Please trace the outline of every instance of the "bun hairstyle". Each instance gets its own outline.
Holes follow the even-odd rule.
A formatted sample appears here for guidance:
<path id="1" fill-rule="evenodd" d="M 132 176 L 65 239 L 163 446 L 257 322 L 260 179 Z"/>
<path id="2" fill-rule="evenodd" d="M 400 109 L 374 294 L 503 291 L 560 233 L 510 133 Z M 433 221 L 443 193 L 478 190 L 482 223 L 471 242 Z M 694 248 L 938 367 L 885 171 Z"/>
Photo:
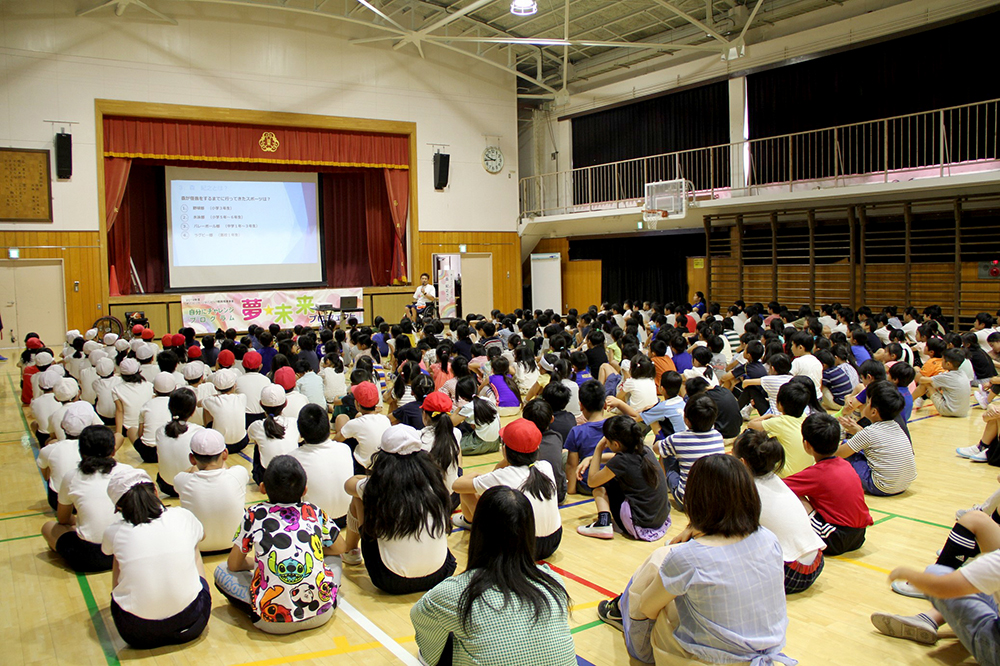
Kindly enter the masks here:
<path id="1" fill-rule="evenodd" d="M 644 481 L 652 488 L 659 486 L 660 476 L 657 465 L 650 456 L 645 455 L 645 447 L 642 430 L 634 420 L 625 416 L 620 415 L 609 418 L 604 422 L 602 430 L 605 438 L 620 445 L 622 454 L 639 456 L 641 460 L 640 468 Z"/>
<path id="2" fill-rule="evenodd" d="M 785 465 L 785 451 L 776 438 L 770 437 L 764 432 L 747 429 L 735 441 L 733 451 L 734 456 L 744 461 L 748 468 L 755 477 L 762 477 L 772 473 L 778 473 Z"/>

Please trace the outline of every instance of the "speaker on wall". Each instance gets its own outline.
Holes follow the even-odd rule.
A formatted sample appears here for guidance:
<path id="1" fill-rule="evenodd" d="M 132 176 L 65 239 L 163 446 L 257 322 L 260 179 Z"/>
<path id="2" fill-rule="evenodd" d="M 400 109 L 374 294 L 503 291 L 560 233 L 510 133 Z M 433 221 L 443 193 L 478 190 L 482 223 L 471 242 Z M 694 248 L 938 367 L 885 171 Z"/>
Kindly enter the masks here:
<path id="1" fill-rule="evenodd" d="M 450 155 L 442 153 L 435 153 L 433 157 L 433 166 L 434 188 L 439 191 L 447 187 L 449 178 L 449 173 Z"/>
<path id="2" fill-rule="evenodd" d="M 67 133 L 57 133 L 55 137 L 55 151 L 56 173 L 58 179 L 69 179 L 72 175 L 72 136 Z"/>

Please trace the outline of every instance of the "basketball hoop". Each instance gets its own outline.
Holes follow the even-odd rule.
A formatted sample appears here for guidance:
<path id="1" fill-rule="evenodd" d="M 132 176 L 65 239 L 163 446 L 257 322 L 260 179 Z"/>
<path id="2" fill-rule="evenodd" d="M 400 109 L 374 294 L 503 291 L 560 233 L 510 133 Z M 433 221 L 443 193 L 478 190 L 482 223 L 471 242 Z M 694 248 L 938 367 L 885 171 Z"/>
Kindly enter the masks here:
<path id="1" fill-rule="evenodd" d="M 643 211 L 643 221 L 647 228 L 656 230 L 661 220 L 670 219 L 684 218 L 687 212 L 689 185 L 688 181 L 682 179 L 676 180 L 647 183 L 645 187 L 646 196 Z"/>

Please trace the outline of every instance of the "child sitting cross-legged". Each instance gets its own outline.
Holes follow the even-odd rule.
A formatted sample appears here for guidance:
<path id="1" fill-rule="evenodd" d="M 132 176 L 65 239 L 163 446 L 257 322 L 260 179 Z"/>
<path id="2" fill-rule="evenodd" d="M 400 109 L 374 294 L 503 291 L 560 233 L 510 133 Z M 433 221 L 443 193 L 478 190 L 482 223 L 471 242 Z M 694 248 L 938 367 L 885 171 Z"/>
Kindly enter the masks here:
<path id="1" fill-rule="evenodd" d="M 966 359 L 964 353 L 959 349 L 949 349 L 943 353 L 942 362 L 943 372 L 930 377 L 921 376 L 918 381 L 918 387 L 916 393 L 926 392 L 941 416 L 950 417 L 964 417 L 968 415 L 970 408 L 970 383 L 968 377 L 958 369 Z"/>
<path id="2" fill-rule="evenodd" d="M 800 471 L 810 466 L 814 459 L 803 450 L 801 428 L 806 415 L 805 410 L 811 399 L 810 390 L 802 383 L 791 381 L 780 388 L 777 398 L 778 414 L 754 418 L 748 425 L 750 429 L 762 432 L 777 439 L 784 449 L 785 453 L 783 466 L 778 470 L 778 475 L 783 477 Z"/>
<path id="3" fill-rule="evenodd" d="M 873 521 L 866 504 L 860 479 L 847 461 L 836 454 L 840 444 L 840 426 L 836 419 L 826 414 L 812 414 L 802 423 L 802 436 L 804 451 L 815 459 L 815 464 L 785 478 L 784 483 L 799 497 L 809 514 L 811 526 L 826 545 L 824 555 L 834 556 L 859 549 L 864 544 L 867 527 L 872 525 Z"/>
<path id="4" fill-rule="evenodd" d="M 866 493 L 878 496 L 897 495 L 905 491 L 916 477 L 916 468 L 913 448 L 908 437 L 894 419 L 903 408 L 904 400 L 893 383 L 885 381 L 871 383 L 867 388 L 867 399 L 862 409 L 862 416 L 872 422 L 863 428 L 852 419 L 841 417 L 840 422 L 844 429 L 854 435 L 839 447 L 837 455 L 847 459 L 855 469 Z"/>
<path id="5" fill-rule="evenodd" d="M 215 569 L 215 586 L 234 606 L 248 615 L 255 627 L 267 633 L 286 634 L 322 626 L 332 618 L 341 576 L 340 554 L 344 552 L 346 545 L 338 527 L 322 509 L 303 500 L 307 487 L 306 472 L 296 458 L 286 455 L 274 457 L 266 470 L 260 490 L 268 495 L 268 501 L 247 508 L 243 522 L 227 562 Z"/>
<path id="6" fill-rule="evenodd" d="M 716 404 L 709 396 L 702 394 L 689 400 L 684 409 L 684 422 L 688 429 L 671 435 L 659 444 L 658 451 L 663 466 L 668 487 L 678 508 L 683 508 L 686 483 L 689 472 L 698 459 L 708 455 L 725 453 L 723 437 L 714 427 L 718 411 Z"/>

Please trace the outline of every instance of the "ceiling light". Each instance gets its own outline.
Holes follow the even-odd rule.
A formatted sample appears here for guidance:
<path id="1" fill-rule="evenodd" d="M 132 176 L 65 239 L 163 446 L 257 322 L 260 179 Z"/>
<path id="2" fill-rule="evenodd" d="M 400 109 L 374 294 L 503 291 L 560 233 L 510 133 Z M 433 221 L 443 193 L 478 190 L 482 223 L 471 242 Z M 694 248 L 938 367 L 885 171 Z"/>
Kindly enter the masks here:
<path id="1" fill-rule="evenodd" d="M 512 0 L 510 8 L 511 13 L 518 16 L 526 16 L 535 14 L 538 9 L 537 2 L 534 0 Z"/>

